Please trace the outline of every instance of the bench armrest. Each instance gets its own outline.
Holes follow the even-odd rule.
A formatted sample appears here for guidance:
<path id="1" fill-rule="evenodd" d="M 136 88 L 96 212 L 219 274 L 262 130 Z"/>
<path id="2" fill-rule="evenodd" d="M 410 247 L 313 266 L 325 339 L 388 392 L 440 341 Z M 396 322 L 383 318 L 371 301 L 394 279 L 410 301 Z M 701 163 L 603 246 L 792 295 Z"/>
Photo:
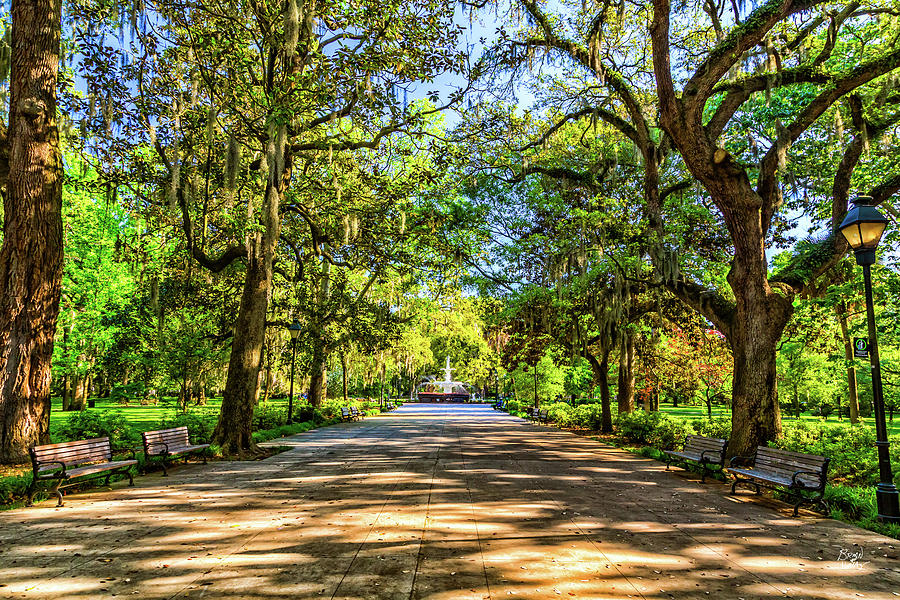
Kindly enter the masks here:
<path id="1" fill-rule="evenodd" d="M 60 465 L 61 469 L 61 477 L 66 479 L 66 471 L 67 467 L 65 462 L 53 460 L 51 461 L 35 461 L 34 470 L 36 479 L 37 477 L 39 468 L 44 465 L 49 465 L 56 464 Z"/>
<path id="2" fill-rule="evenodd" d="M 708 462 L 707 454 L 716 455 L 717 457 L 716 462 L 722 461 L 723 457 L 723 452 L 716 450 L 703 450 L 700 455 L 700 462 Z"/>
<path id="3" fill-rule="evenodd" d="M 752 466 L 755 460 L 755 455 L 751 456 L 738 456 L 732 457 L 729 461 L 730 466 L 741 466 L 739 465 L 748 466 Z"/>
<path id="4" fill-rule="evenodd" d="M 802 481 L 798 480 L 798 476 L 805 474 L 810 475 L 817 476 L 820 480 L 820 482 L 823 477 L 824 473 L 823 471 L 816 472 L 812 471 L 798 471 L 793 474 L 792 479 L 792 487 L 810 487 Z"/>
<path id="5" fill-rule="evenodd" d="M 164 447 L 162 453 L 157 452 L 151 455 L 147 454 L 145 450 L 145 455 L 151 456 L 162 455 L 167 455 L 169 452 L 169 445 L 165 442 L 153 442 L 148 444 L 147 448 L 160 446 Z"/>

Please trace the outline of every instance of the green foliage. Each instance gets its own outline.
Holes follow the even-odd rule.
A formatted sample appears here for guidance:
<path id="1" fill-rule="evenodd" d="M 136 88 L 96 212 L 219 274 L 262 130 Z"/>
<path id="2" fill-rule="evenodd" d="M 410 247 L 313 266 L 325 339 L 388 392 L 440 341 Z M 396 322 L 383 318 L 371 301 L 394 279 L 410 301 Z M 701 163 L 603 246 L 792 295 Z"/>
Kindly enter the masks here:
<path id="1" fill-rule="evenodd" d="M 127 419 L 121 412 L 112 410 L 96 411 L 84 410 L 73 413 L 59 430 L 60 441 L 70 441 L 103 437 L 109 437 L 113 452 L 135 446 L 139 439 L 139 434 L 131 425 Z"/>
<path id="2" fill-rule="evenodd" d="M 32 479 L 31 472 L 20 475 L 16 475 L 0 477 L 0 505 L 8 505 L 22 501 L 22 503 Z"/>
<path id="3" fill-rule="evenodd" d="M 697 434 L 707 437 L 711 437 L 725 439 L 729 439 L 731 432 L 731 419 L 727 416 L 720 415 L 709 419 L 694 419 L 692 422 L 692 427 Z"/>
<path id="4" fill-rule="evenodd" d="M 877 454 L 875 446 L 875 431 L 870 427 L 858 425 L 817 423 L 804 421 L 785 423 L 782 438 L 776 442 L 777 447 L 787 450 L 825 456 L 831 459 L 829 470 L 829 479 L 856 485 L 871 485 L 877 481 Z M 891 436 L 892 463 L 895 479 L 900 471 L 900 436 Z"/>
<path id="5" fill-rule="evenodd" d="M 187 426 L 190 438 L 191 444 L 200 444 L 209 443 L 212 437 L 213 432 L 217 423 L 217 413 L 212 410 L 192 410 L 182 413 L 175 413 L 173 416 L 161 419 L 154 429 L 163 429 L 183 426 Z"/>
<path id="6" fill-rule="evenodd" d="M 646 444 L 662 449 L 680 449 L 683 445 L 687 435 L 695 433 L 691 424 L 684 420 L 671 417 L 659 412 L 633 411 L 635 412 L 619 414 L 615 421 L 615 426 L 618 433 L 629 440 L 634 442 Z"/>
<path id="7" fill-rule="evenodd" d="M 292 424 L 285 424 L 271 428 L 258 430 L 252 433 L 252 438 L 255 443 L 260 443 L 269 440 L 305 432 L 315 428 L 319 425 L 312 421 L 305 421 L 303 422 L 296 422 Z"/>
<path id="8" fill-rule="evenodd" d="M 266 403 L 261 403 L 255 408 L 252 426 L 258 430 L 267 430 L 287 424 L 287 411 L 285 407 Z"/>
<path id="9" fill-rule="evenodd" d="M 126 405 L 130 402 L 143 398 L 146 390 L 146 385 L 142 382 L 134 382 L 129 384 L 116 386 L 111 389 L 109 397 L 110 401 Z"/>

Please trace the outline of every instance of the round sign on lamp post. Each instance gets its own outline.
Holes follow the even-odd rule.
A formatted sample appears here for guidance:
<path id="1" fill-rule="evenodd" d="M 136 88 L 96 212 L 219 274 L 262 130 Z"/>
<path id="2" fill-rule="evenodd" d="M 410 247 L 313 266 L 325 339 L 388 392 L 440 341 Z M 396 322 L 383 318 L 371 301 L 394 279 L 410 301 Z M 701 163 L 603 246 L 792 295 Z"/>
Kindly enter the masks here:
<path id="1" fill-rule="evenodd" d="M 295 319 L 291 325 L 287 327 L 287 329 L 291 337 L 292 348 L 291 359 L 290 384 L 289 400 L 287 420 L 288 424 L 292 424 L 294 389 L 294 373 L 296 346 L 298 336 L 302 328 L 301 324 Z"/>
<path id="2" fill-rule="evenodd" d="M 876 444 L 878 455 L 880 481 L 876 489 L 877 510 L 879 519 L 885 522 L 900 523 L 900 494 L 893 482 L 890 460 L 889 449 L 875 321 L 870 267 L 875 261 L 875 252 L 887 225 L 888 221 L 872 204 L 872 197 L 860 196 L 853 201 L 854 205 L 849 211 L 838 228 L 854 251 L 857 264 L 863 267 L 868 329 L 868 353 L 871 369 L 876 430 Z"/>

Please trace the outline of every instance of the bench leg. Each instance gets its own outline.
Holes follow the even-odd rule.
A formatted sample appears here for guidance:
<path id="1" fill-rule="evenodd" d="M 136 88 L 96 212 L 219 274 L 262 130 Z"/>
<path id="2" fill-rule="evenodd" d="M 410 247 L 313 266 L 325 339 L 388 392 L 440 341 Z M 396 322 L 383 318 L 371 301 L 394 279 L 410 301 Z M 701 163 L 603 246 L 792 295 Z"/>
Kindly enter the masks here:
<path id="1" fill-rule="evenodd" d="M 50 492 L 56 494 L 58 500 L 57 507 L 63 506 L 63 496 L 59 488 L 63 480 L 57 480 L 55 484 L 51 487 Z"/>
<path id="2" fill-rule="evenodd" d="M 756 495 L 761 494 L 760 486 L 755 482 L 751 480 L 743 479 L 737 479 L 733 482 L 731 490 L 731 494 L 736 494 L 736 486 L 740 483 L 744 483 L 749 484 L 754 486 Z"/>
<path id="3" fill-rule="evenodd" d="M 168 476 L 168 472 L 165 458 L 163 458 L 161 462 L 161 463 L 163 470 L 163 476 L 166 477 Z"/>

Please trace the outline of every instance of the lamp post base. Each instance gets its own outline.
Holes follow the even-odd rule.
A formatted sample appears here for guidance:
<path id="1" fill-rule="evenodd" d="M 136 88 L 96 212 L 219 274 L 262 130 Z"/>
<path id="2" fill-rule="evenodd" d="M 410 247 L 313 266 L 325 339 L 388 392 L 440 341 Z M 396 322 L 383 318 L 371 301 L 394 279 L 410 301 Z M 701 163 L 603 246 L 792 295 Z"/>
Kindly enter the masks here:
<path id="1" fill-rule="evenodd" d="M 900 523 L 900 494 L 895 486 L 890 483 L 879 483 L 876 492 L 877 509 L 879 521 L 888 523 Z"/>

